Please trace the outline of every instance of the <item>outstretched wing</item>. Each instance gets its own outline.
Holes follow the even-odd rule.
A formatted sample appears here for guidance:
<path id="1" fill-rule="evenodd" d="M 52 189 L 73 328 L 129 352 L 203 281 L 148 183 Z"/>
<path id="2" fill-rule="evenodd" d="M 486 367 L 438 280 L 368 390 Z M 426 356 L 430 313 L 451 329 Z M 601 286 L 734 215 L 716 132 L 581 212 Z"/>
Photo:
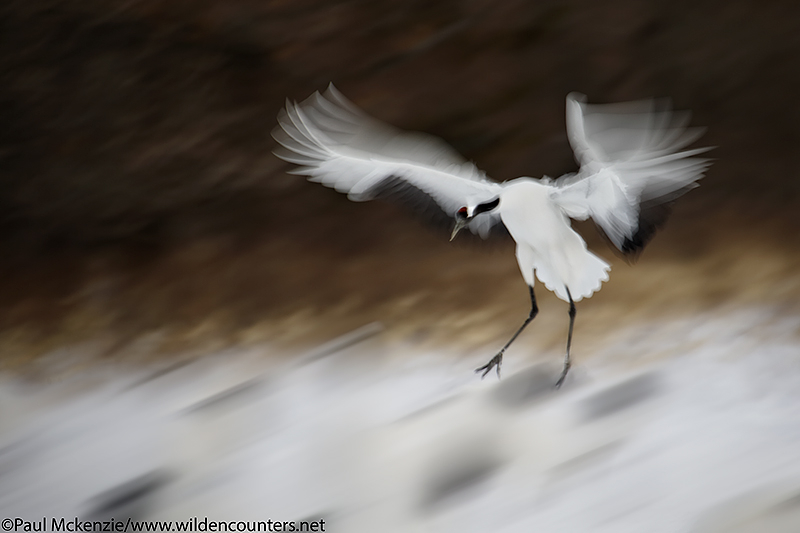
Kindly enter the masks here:
<path id="1" fill-rule="evenodd" d="M 452 226 L 456 211 L 461 207 L 487 202 L 498 196 L 503 186 L 487 179 L 483 173 L 439 139 L 425 134 L 402 132 L 365 114 L 330 85 L 324 94 L 315 93 L 300 104 L 288 102 L 278 117 L 279 127 L 273 131 L 273 137 L 282 146 L 275 154 L 286 161 L 299 165 L 292 173 L 308 176 L 310 180 L 347 194 L 351 200 L 360 201 L 382 198 L 394 200 L 413 208 L 426 218 L 444 222 Z M 485 238 L 492 227 L 501 221 L 497 214 L 485 213 L 475 217 L 469 225 L 471 230 Z"/>
<path id="2" fill-rule="evenodd" d="M 550 196 L 570 217 L 581 220 L 591 217 L 617 248 L 625 254 L 636 256 L 668 217 L 671 202 L 694 187 L 710 164 L 710 159 L 693 157 L 712 148 L 683 149 L 702 135 L 703 129 L 686 127 L 690 117 L 689 112 L 672 112 L 668 100 L 651 100 L 618 104 L 588 105 L 583 95 L 572 93 L 567 97 L 567 131 L 569 140 L 580 168 L 577 174 L 566 176 L 555 183 Z"/>

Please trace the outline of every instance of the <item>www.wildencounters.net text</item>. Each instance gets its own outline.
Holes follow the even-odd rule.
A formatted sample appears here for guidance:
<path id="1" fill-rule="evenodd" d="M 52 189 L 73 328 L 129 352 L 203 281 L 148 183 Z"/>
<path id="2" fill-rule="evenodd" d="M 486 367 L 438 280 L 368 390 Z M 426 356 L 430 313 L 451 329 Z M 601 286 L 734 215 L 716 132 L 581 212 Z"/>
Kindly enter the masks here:
<path id="1" fill-rule="evenodd" d="M 204 533 L 277 532 L 325 532 L 325 521 L 321 519 L 313 521 L 278 521 L 270 519 L 261 521 L 222 521 L 210 520 L 206 517 L 201 519 L 196 517 L 183 521 L 139 521 L 130 519 L 122 520 L 111 519 L 86 521 L 76 517 L 71 519 L 61 518 L 43 518 L 35 520 L 28 520 L 17 518 L 4 518 L 0 523 L 3 532 L 68 533 L 98 533 L 102 532 L 125 533 Z"/>

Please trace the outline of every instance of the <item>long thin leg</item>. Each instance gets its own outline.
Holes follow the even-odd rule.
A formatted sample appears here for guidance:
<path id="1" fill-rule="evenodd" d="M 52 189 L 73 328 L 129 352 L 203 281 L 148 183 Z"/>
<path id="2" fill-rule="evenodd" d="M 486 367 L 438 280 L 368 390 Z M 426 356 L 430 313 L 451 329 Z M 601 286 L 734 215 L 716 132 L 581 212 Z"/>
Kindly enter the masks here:
<path id="1" fill-rule="evenodd" d="M 558 388 L 562 385 L 571 366 L 570 355 L 570 351 L 575 317 L 576 315 L 576 309 L 569 290 L 567 287 L 567 294 L 569 299 L 570 307 L 569 312 L 570 320 L 565 359 L 561 375 L 555 386 Z"/>
<path id="2" fill-rule="evenodd" d="M 533 287 L 529 286 L 531 301 L 531 310 L 529 315 L 521 326 L 500 351 L 485 365 L 475 370 L 476 373 L 483 372 L 481 376 L 482 380 L 495 366 L 496 368 L 497 375 L 500 379 L 500 371 L 504 352 L 513 342 L 530 322 L 535 318 L 538 313 L 538 307 L 536 301 Z"/>

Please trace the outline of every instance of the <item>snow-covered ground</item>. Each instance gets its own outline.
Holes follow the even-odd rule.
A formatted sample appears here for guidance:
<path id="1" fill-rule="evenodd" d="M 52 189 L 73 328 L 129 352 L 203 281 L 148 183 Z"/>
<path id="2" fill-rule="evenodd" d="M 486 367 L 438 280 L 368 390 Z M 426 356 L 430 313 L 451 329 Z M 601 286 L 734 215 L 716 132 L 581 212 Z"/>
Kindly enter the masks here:
<path id="1" fill-rule="evenodd" d="M 268 347 L 221 353 L 182 365 L 134 371 L 96 368 L 42 387 L 7 377 L 0 380 L 0 517 L 104 518 L 246 520 L 325 520 L 326 531 L 659 532 L 800 531 L 800 317 L 783 317 L 775 310 L 761 309 L 621 327 L 610 343 L 584 359 L 579 351 L 571 377 L 561 390 L 553 389 L 561 354 L 542 354 L 528 367 L 520 344 L 506 356 L 503 379 L 480 380 L 472 373 L 491 353 L 459 358 L 384 343 L 374 326 L 304 356 L 278 359 Z"/>

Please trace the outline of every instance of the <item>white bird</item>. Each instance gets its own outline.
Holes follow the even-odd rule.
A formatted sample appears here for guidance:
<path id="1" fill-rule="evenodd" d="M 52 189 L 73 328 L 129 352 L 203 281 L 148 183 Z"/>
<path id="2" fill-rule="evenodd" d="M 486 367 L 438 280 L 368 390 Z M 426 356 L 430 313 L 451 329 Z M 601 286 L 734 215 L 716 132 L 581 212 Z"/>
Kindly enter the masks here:
<path id="1" fill-rule="evenodd" d="M 300 167 L 290 171 L 343 193 L 356 202 L 382 197 L 416 203 L 425 213 L 443 215 L 455 221 L 451 241 L 464 226 L 484 238 L 501 223 L 516 242 L 516 255 L 523 278 L 529 287 L 532 309 L 521 327 L 487 364 L 475 370 L 484 376 L 495 367 L 499 377 L 504 352 L 539 312 L 533 289 L 536 278 L 569 305 L 569 330 L 562 372 L 555 386 L 560 387 L 571 365 L 570 351 L 577 301 L 591 296 L 608 278 L 609 264 L 589 251 L 583 238 L 571 228 L 570 219 L 584 220 L 590 217 L 620 252 L 631 257 L 639 253 L 665 219 L 672 201 L 694 187 L 710 163 L 709 159 L 693 157 L 711 148 L 683 149 L 702 135 L 702 129 L 688 129 L 689 112 L 672 112 L 666 99 L 590 106 L 582 94 L 567 95 L 566 118 L 568 138 L 580 167 L 578 172 L 555 179 L 522 177 L 502 183 L 494 182 L 440 139 L 424 134 L 402 132 L 368 116 L 330 85 L 325 94 L 316 93 L 300 104 L 287 101 L 272 135 L 281 146 L 275 155 Z"/>

